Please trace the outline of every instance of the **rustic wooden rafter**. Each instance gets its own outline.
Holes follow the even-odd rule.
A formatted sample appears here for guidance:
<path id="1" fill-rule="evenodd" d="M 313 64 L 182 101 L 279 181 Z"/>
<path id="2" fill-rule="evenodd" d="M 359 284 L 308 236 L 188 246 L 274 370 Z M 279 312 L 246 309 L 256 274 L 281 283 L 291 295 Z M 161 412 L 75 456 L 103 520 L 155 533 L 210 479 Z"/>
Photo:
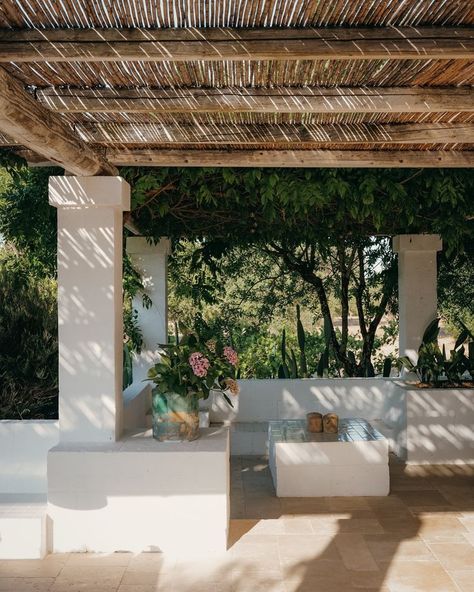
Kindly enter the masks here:
<path id="1" fill-rule="evenodd" d="M 474 55 L 474 27 L 432 27 L 338 28 L 275 29 L 194 29 L 73 29 L 0 31 L 0 62 L 50 62 L 157 61 L 287 60 L 356 59 L 471 59 Z"/>
<path id="2" fill-rule="evenodd" d="M 77 175 L 116 175 L 118 170 L 84 142 L 64 123 L 60 120 L 59 116 L 43 106 L 24 90 L 23 85 L 0 67 L 0 131 L 13 141 L 30 149 L 50 160 L 52 164 L 56 164 Z"/>
<path id="3" fill-rule="evenodd" d="M 329 125 L 307 124 L 211 124 L 195 123 L 191 124 L 127 123 L 82 123 L 76 125 L 76 130 L 84 140 L 89 142 L 111 144 L 142 144 L 151 143 L 158 144 L 169 143 L 214 145 L 219 144 L 241 144 L 245 146 L 268 143 L 309 144 L 314 143 L 357 144 L 365 143 L 376 144 L 424 144 L 435 143 L 450 144 L 474 142 L 474 124 L 456 123 L 352 124 L 333 124 Z"/>
<path id="4" fill-rule="evenodd" d="M 107 149 L 107 158 L 118 166 L 175 166 L 198 167 L 202 166 L 223 167 L 281 167 L 286 168 L 299 167 L 322 168 L 326 167 L 347 168 L 456 168 L 474 168 L 474 151 L 434 151 L 412 150 L 395 151 L 379 150 L 375 151 L 365 150 L 270 150 L 161 150 L 139 149 L 135 150 Z"/>
<path id="5" fill-rule="evenodd" d="M 308 113 L 381 113 L 474 112 L 474 88 L 362 88 L 298 88 L 279 87 L 270 89 L 254 88 L 228 88 L 216 89 L 188 88 L 159 90 L 145 89 L 76 89 L 51 87 L 37 90 L 35 97 L 51 110 L 65 113 L 72 112 L 76 113 L 87 112 L 106 113 L 125 112 L 129 113 L 178 112 L 188 113 L 205 112 Z"/>

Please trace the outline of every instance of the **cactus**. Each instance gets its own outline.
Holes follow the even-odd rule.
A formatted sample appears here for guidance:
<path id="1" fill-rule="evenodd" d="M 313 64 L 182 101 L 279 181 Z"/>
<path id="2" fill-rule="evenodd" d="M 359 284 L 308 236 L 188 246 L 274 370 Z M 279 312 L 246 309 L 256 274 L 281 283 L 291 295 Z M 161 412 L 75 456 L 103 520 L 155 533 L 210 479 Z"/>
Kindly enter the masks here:
<path id="1" fill-rule="evenodd" d="M 284 328 L 282 333 L 281 350 L 281 355 L 282 361 L 279 368 L 278 373 L 279 378 L 290 378 L 290 372 L 287 361 L 286 344 L 286 331 Z"/>
<path id="2" fill-rule="evenodd" d="M 300 307 L 298 304 L 296 307 L 297 321 L 297 333 L 298 343 L 300 351 L 300 370 L 303 377 L 308 377 L 308 371 L 306 355 L 305 347 L 306 341 L 306 337 L 303 325 L 302 326 L 300 311 Z"/>
<path id="3" fill-rule="evenodd" d="M 384 359 L 383 368 L 383 377 L 387 377 L 386 378 L 390 377 L 391 373 L 392 365 L 392 359 L 388 357 Z"/>
<path id="4" fill-rule="evenodd" d="M 289 362 L 290 362 L 290 366 L 291 378 L 299 378 L 297 362 L 295 353 L 293 349 L 291 349 L 291 354 Z"/>
<path id="5" fill-rule="evenodd" d="M 318 363 L 317 370 L 317 374 L 320 378 L 329 376 L 328 375 L 329 365 L 329 349 L 325 348 L 324 352 L 322 354 Z"/>

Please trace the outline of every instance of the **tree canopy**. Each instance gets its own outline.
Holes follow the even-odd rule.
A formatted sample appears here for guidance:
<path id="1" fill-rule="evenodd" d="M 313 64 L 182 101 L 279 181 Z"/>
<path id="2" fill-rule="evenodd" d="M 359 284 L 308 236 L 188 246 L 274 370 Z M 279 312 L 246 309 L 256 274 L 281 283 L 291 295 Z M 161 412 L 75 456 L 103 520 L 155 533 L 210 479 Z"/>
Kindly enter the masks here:
<path id="1" fill-rule="evenodd" d="M 216 249 L 230 245 L 281 240 L 300 242 L 307 240 L 333 244 L 341 239 L 412 233 L 440 233 L 449 251 L 459 248 L 467 235 L 472 236 L 474 209 L 474 174 L 471 170 L 455 169 L 406 170 L 402 169 L 213 169 L 170 168 L 152 169 L 129 168 L 121 171 L 131 184 L 133 204 L 132 219 L 142 234 L 157 237 L 166 235 L 211 241 Z"/>

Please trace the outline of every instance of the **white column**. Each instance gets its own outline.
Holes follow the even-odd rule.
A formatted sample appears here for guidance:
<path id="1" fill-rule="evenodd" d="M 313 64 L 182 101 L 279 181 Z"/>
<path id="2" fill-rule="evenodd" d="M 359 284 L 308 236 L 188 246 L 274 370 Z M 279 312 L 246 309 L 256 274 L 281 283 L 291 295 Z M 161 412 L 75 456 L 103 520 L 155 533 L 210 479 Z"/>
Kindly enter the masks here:
<path id="1" fill-rule="evenodd" d="M 101 442 L 114 441 L 120 438 L 122 415 L 122 359 L 123 337 L 122 304 L 122 212 L 130 209 L 130 187 L 121 177 L 82 177 L 63 176 L 49 178 L 49 203 L 58 209 L 58 306 L 59 328 L 59 406 L 60 440 L 64 442 Z"/>
<path id="2" fill-rule="evenodd" d="M 158 359 L 157 345 L 167 343 L 168 333 L 167 292 L 167 266 L 170 243 L 168 239 L 162 239 L 155 245 L 148 242 L 145 237 L 128 237 L 127 242 L 127 251 L 130 256 L 134 268 L 140 273 L 146 293 L 150 298 L 152 303 L 148 309 L 143 304 L 142 296 L 138 295 L 134 300 L 133 305 L 138 314 L 138 323 L 143 335 L 143 345 L 140 355 L 134 356 L 133 382 L 145 380 L 148 370 Z"/>
<path id="3" fill-rule="evenodd" d="M 417 352 L 421 342 L 423 334 L 427 326 L 437 315 L 437 252 L 442 249 L 442 241 L 438 235 L 398 235 L 393 238 L 393 249 L 398 255 L 399 311 L 399 356 L 408 356 L 414 363 L 417 358 Z"/>

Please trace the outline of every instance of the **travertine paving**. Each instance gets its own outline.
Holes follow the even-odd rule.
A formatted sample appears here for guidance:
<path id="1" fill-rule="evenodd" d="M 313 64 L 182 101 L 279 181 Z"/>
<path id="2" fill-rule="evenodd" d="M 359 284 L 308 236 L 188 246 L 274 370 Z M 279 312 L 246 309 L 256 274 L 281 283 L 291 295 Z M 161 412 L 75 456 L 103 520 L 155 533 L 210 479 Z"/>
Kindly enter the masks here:
<path id="1" fill-rule="evenodd" d="M 102 556 L 86 554 L 52 555 L 41 561 L 0 561 L 0 592 L 352 592 L 364 590 L 374 592 L 474 592 L 474 467 L 407 467 L 396 462 L 391 463 L 392 494 L 386 498 L 275 498 L 266 458 L 240 457 L 232 461 L 232 518 L 228 552 L 221 556 L 182 559 L 155 554 L 115 554 Z"/>

